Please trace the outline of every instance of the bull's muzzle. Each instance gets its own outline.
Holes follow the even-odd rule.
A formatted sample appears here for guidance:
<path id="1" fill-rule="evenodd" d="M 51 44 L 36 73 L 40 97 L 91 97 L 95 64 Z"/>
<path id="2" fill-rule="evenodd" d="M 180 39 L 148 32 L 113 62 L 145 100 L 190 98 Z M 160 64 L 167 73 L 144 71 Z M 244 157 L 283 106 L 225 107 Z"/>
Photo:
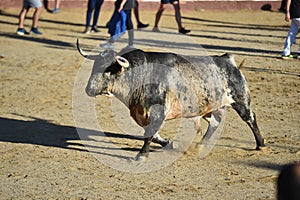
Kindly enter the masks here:
<path id="1" fill-rule="evenodd" d="M 94 90 L 92 90 L 89 88 L 87 86 L 85 90 L 87 95 L 91 97 L 95 97 L 100 94 L 100 93 Z"/>

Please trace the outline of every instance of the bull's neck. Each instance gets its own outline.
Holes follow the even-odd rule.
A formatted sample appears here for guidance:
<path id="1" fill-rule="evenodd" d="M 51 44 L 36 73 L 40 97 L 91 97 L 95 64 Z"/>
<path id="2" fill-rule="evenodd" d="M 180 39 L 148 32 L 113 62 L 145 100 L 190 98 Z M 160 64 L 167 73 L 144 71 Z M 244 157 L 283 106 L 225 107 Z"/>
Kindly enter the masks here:
<path id="1" fill-rule="evenodd" d="M 128 107 L 129 105 L 130 94 L 130 90 L 129 83 L 125 80 L 121 78 L 117 80 L 116 80 L 113 82 L 112 91 L 111 91 L 113 95 L 121 101 Z"/>

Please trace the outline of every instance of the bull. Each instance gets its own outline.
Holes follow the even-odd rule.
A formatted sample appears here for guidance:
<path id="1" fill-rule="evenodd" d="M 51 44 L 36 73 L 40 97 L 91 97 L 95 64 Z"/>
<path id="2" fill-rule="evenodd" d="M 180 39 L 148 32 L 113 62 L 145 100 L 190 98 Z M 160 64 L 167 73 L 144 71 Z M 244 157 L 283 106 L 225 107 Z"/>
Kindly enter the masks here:
<path id="1" fill-rule="evenodd" d="M 254 112 L 250 109 L 250 91 L 246 80 L 244 76 L 237 66 L 232 55 L 226 54 L 219 56 L 186 56 L 173 53 L 153 52 L 147 52 L 137 49 L 126 53 L 121 56 L 116 52 L 111 50 L 107 50 L 97 55 L 90 55 L 86 53 L 81 49 L 77 39 L 77 48 L 80 54 L 86 58 L 96 60 L 86 87 L 86 94 L 93 97 L 100 95 L 113 95 L 126 105 L 130 112 L 131 116 L 139 126 L 144 127 L 144 144 L 136 157 L 137 160 L 148 156 L 151 142 L 157 143 L 164 147 L 170 144 L 170 140 L 160 136 L 158 132 L 163 122 L 166 120 L 183 117 L 186 118 L 193 118 L 196 123 L 197 132 L 200 132 L 199 119 L 204 118 L 208 123 L 208 128 L 203 138 L 209 139 L 220 125 L 226 106 L 231 106 L 248 125 L 251 129 L 254 135 L 256 143 L 256 149 L 261 149 L 265 147 L 264 140 L 260 133 Z"/>

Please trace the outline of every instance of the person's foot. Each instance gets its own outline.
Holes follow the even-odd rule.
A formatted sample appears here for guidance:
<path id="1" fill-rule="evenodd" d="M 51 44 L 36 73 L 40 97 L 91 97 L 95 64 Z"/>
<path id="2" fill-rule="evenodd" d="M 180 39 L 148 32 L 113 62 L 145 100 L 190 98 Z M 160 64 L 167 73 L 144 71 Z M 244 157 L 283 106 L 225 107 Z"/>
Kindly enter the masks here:
<path id="1" fill-rule="evenodd" d="M 181 28 L 177 31 L 179 31 L 179 33 L 185 34 L 190 32 L 190 30 L 183 28 Z"/>
<path id="2" fill-rule="evenodd" d="M 157 27 L 153 27 L 152 31 L 155 32 L 160 32 L 159 28 Z"/>
<path id="3" fill-rule="evenodd" d="M 282 57 L 281 58 L 285 60 L 293 59 L 297 59 L 297 55 L 293 55 L 291 54 L 289 55 L 282 55 Z"/>
<path id="4" fill-rule="evenodd" d="M 90 32 L 89 26 L 88 28 L 87 26 L 83 32 L 85 34 L 89 34 Z"/>
<path id="5" fill-rule="evenodd" d="M 143 24 L 141 21 L 139 24 L 138 22 L 137 28 L 145 28 L 149 26 L 149 24 Z"/>
<path id="6" fill-rule="evenodd" d="M 28 32 L 23 28 L 18 28 L 16 33 L 19 35 L 26 35 L 24 34 L 28 35 L 30 33 Z"/>
<path id="7" fill-rule="evenodd" d="M 39 31 L 37 27 L 35 28 L 31 28 L 31 32 L 37 35 L 42 35 L 42 32 Z"/>
<path id="8" fill-rule="evenodd" d="M 53 8 L 55 9 L 51 12 L 55 14 L 59 12 L 59 8 Z"/>
<path id="9" fill-rule="evenodd" d="M 94 27 L 92 27 L 90 32 L 98 33 L 101 32 L 95 25 Z"/>
<path id="10" fill-rule="evenodd" d="M 109 42 L 105 42 L 107 43 L 100 44 L 100 47 L 107 49 L 114 49 L 115 48 L 113 44 Z"/>

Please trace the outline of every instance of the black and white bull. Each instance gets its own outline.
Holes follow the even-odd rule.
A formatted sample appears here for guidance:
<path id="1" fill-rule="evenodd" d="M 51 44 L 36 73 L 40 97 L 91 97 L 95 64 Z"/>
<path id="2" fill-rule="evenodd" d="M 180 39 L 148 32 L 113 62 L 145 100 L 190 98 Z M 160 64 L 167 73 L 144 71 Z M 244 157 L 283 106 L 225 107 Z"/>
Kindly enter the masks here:
<path id="1" fill-rule="evenodd" d="M 203 117 L 209 124 L 208 128 L 203 138 L 210 138 L 219 125 L 224 113 L 225 106 L 232 106 L 243 120 L 249 125 L 255 137 L 256 143 L 256 149 L 260 149 L 265 146 L 257 124 L 254 112 L 250 108 L 250 92 L 245 78 L 236 65 L 232 55 L 226 54 L 219 56 L 185 56 L 172 53 L 150 52 L 146 52 L 137 49 L 119 56 L 114 51 L 110 50 L 105 51 L 96 56 L 89 55 L 82 51 L 77 40 L 77 47 L 80 54 L 87 58 L 95 60 L 95 61 L 89 81 L 86 87 L 86 93 L 90 96 L 94 97 L 98 95 L 113 95 L 121 101 L 129 108 L 131 117 L 135 120 L 137 124 L 144 128 L 144 144 L 136 158 L 138 159 L 142 156 L 148 156 L 150 144 L 152 142 L 165 146 L 169 144 L 169 140 L 161 137 L 158 132 L 164 120 L 172 119 L 181 117 L 190 118 L 194 118 L 198 133 L 200 129 L 199 124 L 200 117 Z"/>

